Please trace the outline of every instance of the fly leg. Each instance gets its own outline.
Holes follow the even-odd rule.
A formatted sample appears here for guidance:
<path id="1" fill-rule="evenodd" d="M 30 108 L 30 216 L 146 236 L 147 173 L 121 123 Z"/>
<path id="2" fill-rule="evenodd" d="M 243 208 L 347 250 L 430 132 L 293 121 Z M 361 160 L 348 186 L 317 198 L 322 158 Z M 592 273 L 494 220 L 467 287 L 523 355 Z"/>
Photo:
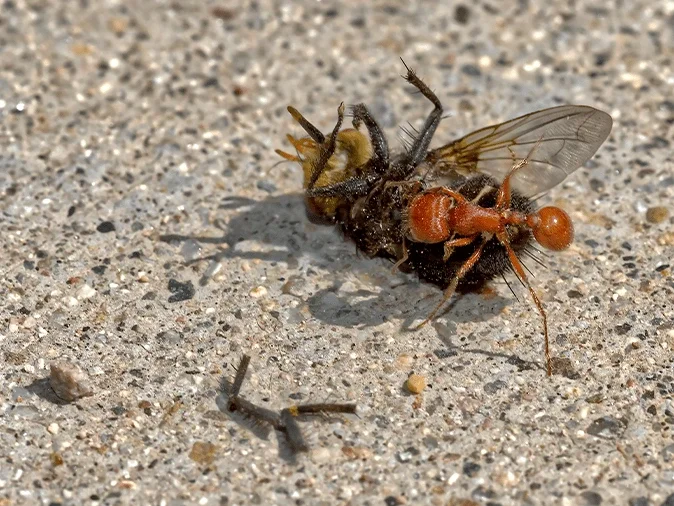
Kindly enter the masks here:
<path id="1" fill-rule="evenodd" d="M 342 124 L 344 116 L 344 105 L 342 102 L 338 108 L 338 119 L 328 141 L 327 146 L 324 146 L 326 140 L 325 136 L 298 111 L 293 106 L 288 106 L 288 110 L 291 115 L 315 142 L 321 149 L 320 155 L 313 168 L 312 176 L 307 188 L 309 191 L 313 187 L 325 168 L 329 159 L 333 155 L 336 148 L 337 136 Z M 293 143 L 298 150 L 301 145 L 299 141 L 297 144 Z M 281 156 L 287 157 L 281 154 Z"/>
<path id="2" fill-rule="evenodd" d="M 308 198 L 321 197 L 332 197 L 336 196 L 350 198 L 354 199 L 368 194 L 372 186 L 379 178 L 378 176 L 372 174 L 361 177 L 354 177 L 331 185 L 316 187 L 308 187 L 305 193 Z"/>
<path id="3" fill-rule="evenodd" d="M 389 168 L 389 150 L 386 138 L 380 127 L 362 102 L 351 107 L 351 112 L 353 116 L 352 124 L 357 130 L 361 123 L 364 124 L 368 132 L 373 151 L 373 156 L 375 163 L 374 168 L 378 173 L 382 174 Z"/>
<path id="4" fill-rule="evenodd" d="M 407 261 L 409 257 L 408 250 L 406 244 L 406 240 L 404 236 L 403 235 L 402 242 L 402 248 L 403 254 L 401 258 L 395 263 L 391 270 L 394 274 L 396 272 L 401 265 Z"/>
<path id="5" fill-rule="evenodd" d="M 335 153 L 337 135 L 344 117 L 344 106 L 342 102 L 338 110 L 338 121 L 334 128 L 326 148 L 321 151 L 321 155 L 315 164 L 310 182 L 307 186 L 305 194 L 308 198 L 323 197 L 332 197 L 336 196 L 354 199 L 368 194 L 373 186 L 380 178 L 379 172 L 385 169 L 378 169 L 373 173 L 366 174 L 362 177 L 353 177 L 344 181 L 316 188 L 314 185 L 324 170 L 330 157 Z M 382 132 L 365 107 L 355 106 L 354 120 L 357 124 L 361 120 L 367 127 L 373 142 L 375 151 L 375 157 L 384 157 L 375 161 L 380 164 L 382 159 L 388 165 L 388 147 Z"/>
<path id="6" fill-rule="evenodd" d="M 441 103 L 437 97 L 433 92 L 416 74 L 412 69 L 408 67 L 402 59 L 401 60 L 408 73 L 403 77 L 415 87 L 435 106 L 427 118 L 421 130 L 414 140 L 407 154 L 406 164 L 401 164 L 409 167 L 406 173 L 400 174 L 394 179 L 405 179 L 413 169 L 423 161 L 435 131 L 442 117 L 443 108 Z"/>
<path id="7" fill-rule="evenodd" d="M 344 103 L 342 102 L 338 108 L 338 119 L 329 138 L 327 146 L 321 150 L 320 155 L 313 168 L 312 176 L 307 188 L 308 189 L 312 188 L 324 170 L 331 156 L 334 154 L 336 147 L 338 133 L 341 127 L 344 117 Z"/>

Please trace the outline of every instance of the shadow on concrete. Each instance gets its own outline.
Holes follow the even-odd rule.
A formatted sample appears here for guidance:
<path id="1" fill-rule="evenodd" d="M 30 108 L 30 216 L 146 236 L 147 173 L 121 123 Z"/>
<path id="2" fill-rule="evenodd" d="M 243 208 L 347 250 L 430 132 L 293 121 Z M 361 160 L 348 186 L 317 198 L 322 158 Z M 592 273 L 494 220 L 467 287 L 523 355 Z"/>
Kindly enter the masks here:
<path id="1" fill-rule="evenodd" d="M 411 326 L 426 316 L 442 298 L 442 292 L 418 281 L 413 274 L 390 273 L 391 263 L 381 259 L 370 259 L 358 254 L 353 246 L 347 254 L 342 249 L 333 255 L 325 246 L 334 242 L 336 249 L 344 247 L 337 227 L 316 225 L 311 235 L 307 233 L 305 209 L 301 194 L 284 194 L 270 197 L 261 201 L 235 196 L 225 198 L 218 208 L 233 214 L 220 236 L 209 236 L 166 234 L 160 236 L 161 241 L 169 243 L 181 243 L 188 241 L 225 247 L 209 255 L 189 261 L 189 264 L 206 263 L 200 282 L 203 287 L 220 267 L 222 260 L 230 258 L 255 259 L 267 262 L 287 262 L 290 269 L 298 265 L 298 258 L 304 255 L 315 257 L 316 267 L 330 269 L 334 281 L 331 286 L 317 291 L 306 300 L 311 315 L 326 324 L 349 328 L 375 326 L 395 318 L 402 318 L 401 332 L 414 332 Z M 483 286 L 468 287 L 450 301 L 438 317 L 456 328 L 455 324 L 486 321 L 499 315 L 505 306 L 515 302 L 510 298 L 494 295 L 487 299 L 474 293 Z M 341 288 L 347 280 L 366 274 L 383 278 L 397 278 L 379 291 L 362 290 L 346 291 Z M 504 358 L 518 366 L 528 368 L 533 365 L 522 366 L 519 359 L 511 355 L 494 353 L 478 349 L 467 349 L 452 342 L 446 334 L 438 336 L 446 346 L 445 355 L 450 356 L 459 352 Z M 237 247 L 246 241 L 251 241 L 268 246 L 264 251 L 253 251 Z"/>
<path id="2" fill-rule="evenodd" d="M 39 379 L 30 384 L 25 387 L 28 391 L 42 399 L 56 405 L 65 405 L 70 403 L 58 397 L 50 385 L 49 378 L 42 378 L 44 379 Z"/>

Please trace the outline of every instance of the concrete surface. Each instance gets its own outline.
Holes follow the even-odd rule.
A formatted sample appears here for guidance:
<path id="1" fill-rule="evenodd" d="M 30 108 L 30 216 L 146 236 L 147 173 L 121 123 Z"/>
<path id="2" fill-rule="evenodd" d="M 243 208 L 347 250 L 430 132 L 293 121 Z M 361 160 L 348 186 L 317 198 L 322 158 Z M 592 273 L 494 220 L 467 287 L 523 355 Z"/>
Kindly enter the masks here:
<path id="1" fill-rule="evenodd" d="M 0 504 L 451 504 L 629 504 L 633 506 L 674 504 L 673 254 L 674 2 L 588 2 L 300 2 L 97 1 L 49 2 L 6 0 L 0 4 L 0 145 L 1 251 Z M 519 303 L 501 281 L 494 293 L 465 295 L 433 325 L 413 334 L 403 328 L 428 314 L 440 292 L 390 268 L 387 262 L 360 257 L 333 229 L 310 224 L 304 214 L 299 166 L 279 162 L 273 148 L 288 148 L 284 133 L 301 133 L 284 108 L 292 103 L 325 131 L 332 127 L 338 102 L 368 102 L 395 145 L 399 125 L 420 123 L 430 108 L 401 81 L 401 55 L 437 92 L 451 117 L 442 123 L 435 145 L 479 127 L 559 103 L 586 103 L 613 114 L 614 131 L 596 157 L 545 198 L 564 205 L 576 223 L 577 240 L 570 250 L 546 258 L 547 269 L 532 264 L 534 283 L 549 313 L 554 356 L 568 359 L 568 375 L 544 376 L 540 321 L 525 292 L 515 285 Z M 215 401 L 222 375 L 231 379 L 242 353 L 253 357 L 243 396 L 272 410 L 307 401 L 358 402 L 359 418 L 302 423 L 311 452 L 290 460 L 281 434 L 262 439 L 244 423 L 219 411 Z M 47 380 L 52 362 L 80 367 L 93 395 L 68 403 L 56 397 Z M 419 398 L 405 392 L 404 382 L 412 372 L 424 377 L 427 385 Z"/>

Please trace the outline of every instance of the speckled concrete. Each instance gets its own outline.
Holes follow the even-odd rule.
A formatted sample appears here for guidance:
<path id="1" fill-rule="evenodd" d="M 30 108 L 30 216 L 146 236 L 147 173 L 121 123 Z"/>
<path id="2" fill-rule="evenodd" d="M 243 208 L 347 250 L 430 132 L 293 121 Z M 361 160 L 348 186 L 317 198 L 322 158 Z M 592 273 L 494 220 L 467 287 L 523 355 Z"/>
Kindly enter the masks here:
<path id="1" fill-rule="evenodd" d="M 673 220 L 674 4 L 670 1 L 598 2 L 465 2 L 297 2 L 99 1 L 47 2 L 7 0 L 0 3 L 0 161 L 1 251 L 0 504 L 373 504 L 674 505 L 674 387 Z M 300 134 L 284 107 L 293 104 L 324 130 L 332 127 L 338 102 L 368 102 L 394 144 L 399 125 L 421 123 L 429 107 L 402 82 L 400 55 L 434 88 L 451 116 L 441 124 L 435 145 L 485 125 L 559 103 L 591 104 L 614 115 L 613 133 L 598 155 L 546 198 L 567 208 L 576 224 L 577 241 L 569 250 L 546 259 L 547 269 L 534 265 L 535 285 L 549 313 L 554 355 L 568 360 L 569 374 L 545 378 L 539 317 L 518 286 L 519 303 L 503 283 L 494 283 L 495 293 L 465 295 L 433 325 L 414 333 L 402 330 L 433 308 L 440 292 L 410 276 L 390 271 L 390 263 L 361 257 L 333 229 L 310 224 L 304 214 L 299 166 L 279 162 L 273 148 L 288 148 L 284 133 Z M 231 377 L 242 353 L 253 357 L 243 396 L 272 410 L 307 401 L 358 402 L 359 418 L 302 423 L 311 452 L 290 460 L 282 436 L 261 434 L 217 409 L 216 397 L 221 376 Z M 48 386 L 51 362 L 74 362 L 87 375 L 93 395 L 65 404 Z M 419 399 L 406 392 L 404 382 L 413 371 L 428 383 Z"/>

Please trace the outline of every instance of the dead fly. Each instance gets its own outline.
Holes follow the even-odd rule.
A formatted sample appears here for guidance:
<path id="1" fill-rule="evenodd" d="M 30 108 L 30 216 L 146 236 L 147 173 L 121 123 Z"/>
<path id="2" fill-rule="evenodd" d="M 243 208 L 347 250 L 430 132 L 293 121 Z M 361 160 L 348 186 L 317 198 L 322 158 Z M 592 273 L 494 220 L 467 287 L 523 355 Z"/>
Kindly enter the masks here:
<path id="1" fill-rule="evenodd" d="M 274 429 L 285 434 L 290 448 L 293 453 L 304 452 L 308 451 L 308 447 L 303 436 L 298 422 L 309 418 L 318 416 L 329 419 L 329 415 L 342 414 L 355 414 L 357 406 L 353 404 L 340 404 L 322 403 L 298 405 L 292 405 L 279 411 L 272 410 L 258 406 L 239 395 L 251 359 L 247 354 L 241 358 L 234 381 L 230 384 L 226 379 L 221 384 L 221 389 L 223 396 L 217 398 L 227 401 L 223 403 L 218 403 L 221 410 L 231 413 L 238 413 L 264 429 Z"/>
<path id="2" fill-rule="evenodd" d="M 352 107 L 354 129 L 340 130 L 344 116 L 344 106 L 339 106 L 337 123 L 329 135 L 323 135 L 294 108 L 289 107 L 292 116 L 310 136 L 302 139 L 288 138 L 296 149 L 297 155 L 279 152 L 286 158 L 302 164 L 308 211 L 336 224 L 366 255 L 390 258 L 404 271 L 415 271 L 421 279 L 445 289 L 444 303 L 457 288 L 475 286 L 512 270 L 529 290 L 543 319 L 548 375 L 551 371 L 546 315 L 540 302 L 529 284 L 519 257 L 524 253 L 538 261 L 535 243 L 550 250 L 563 250 L 573 241 L 573 226 L 567 214 L 557 207 L 545 207 L 536 211 L 533 199 L 554 187 L 591 158 L 610 133 L 612 120 L 608 114 L 588 106 L 569 105 L 540 110 L 503 123 L 478 130 L 439 148 L 429 150 L 429 146 L 442 114 L 442 106 L 437 97 L 409 67 L 405 78 L 434 105 L 421 130 L 407 133 L 411 139 L 400 154 L 391 155 L 383 132 L 363 103 Z M 365 125 L 368 137 L 357 130 L 361 124 Z M 437 313 L 440 303 L 424 323 Z"/>

